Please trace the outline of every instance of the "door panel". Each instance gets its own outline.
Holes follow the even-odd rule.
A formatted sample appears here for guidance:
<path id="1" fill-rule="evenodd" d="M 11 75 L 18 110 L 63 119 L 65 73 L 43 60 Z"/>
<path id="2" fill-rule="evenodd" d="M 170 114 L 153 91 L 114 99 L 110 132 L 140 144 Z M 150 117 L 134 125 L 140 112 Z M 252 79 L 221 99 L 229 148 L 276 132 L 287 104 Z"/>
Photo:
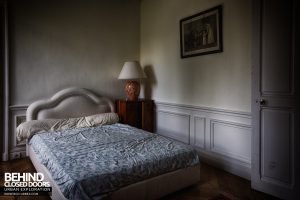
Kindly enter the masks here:
<path id="1" fill-rule="evenodd" d="M 290 94 L 292 91 L 292 85 L 291 81 L 293 80 L 291 76 L 293 64 L 292 66 L 292 22 L 293 24 L 292 18 L 293 14 L 292 9 L 292 1 L 284 1 L 286 3 L 282 3 L 283 1 L 272 1 L 272 5 L 270 5 L 270 1 L 263 1 L 262 12 L 262 67 L 262 94 Z"/>
<path id="2" fill-rule="evenodd" d="M 295 27 L 296 13 L 295 5 L 296 0 L 253 0 L 253 21 L 252 82 L 252 124 L 253 128 L 252 141 L 252 151 L 251 186 L 255 189 L 278 197 L 284 199 L 299 199 L 299 195 L 296 188 L 299 188 L 298 180 L 295 178 L 299 172 L 296 166 L 296 157 L 299 153 L 299 146 L 296 145 L 295 134 L 297 123 L 295 122 L 296 116 L 296 96 L 297 92 L 295 88 L 295 68 L 296 58 L 295 53 L 299 47 L 295 45 L 296 25 Z"/>
<path id="3" fill-rule="evenodd" d="M 261 146 L 261 165 L 262 177 L 263 181 L 268 181 L 276 184 L 277 183 L 285 185 L 290 187 L 291 181 L 291 177 L 292 173 L 291 166 L 291 138 L 292 132 L 291 128 L 293 125 L 293 113 L 285 110 L 265 108 L 267 109 L 262 109 L 261 120 L 261 141 L 262 139 Z"/>

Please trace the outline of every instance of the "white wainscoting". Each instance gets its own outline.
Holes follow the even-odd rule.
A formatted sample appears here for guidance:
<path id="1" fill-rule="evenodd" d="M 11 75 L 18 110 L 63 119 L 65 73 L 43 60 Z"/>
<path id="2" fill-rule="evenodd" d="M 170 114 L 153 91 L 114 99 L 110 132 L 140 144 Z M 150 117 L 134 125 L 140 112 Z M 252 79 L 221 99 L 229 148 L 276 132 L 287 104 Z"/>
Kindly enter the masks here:
<path id="1" fill-rule="evenodd" d="M 168 111 L 159 111 L 159 115 L 157 115 L 157 122 L 159 126 L 159 132 L 160 134 L 165 136 L 170 137 L 188 144 L 190 143 L 190 115 L 185 114 L 181 113 L 177 113 Z M 166 126 L 168 125 L 173 125 L 171 126 Z"/>
<path id="2" fill-rule="evenodd" d="M 160 102 L 156 102 L 156 133 L 166 136 L 193 146 L 197 149 L 202 161 L 207 162 L 215 166 L 223 169 L 229 172 L 250 180 L 251 172 L 251 114 L 249 113 L 226 110 L 220 109 L 191 106 Z"/>
<path id="3" fill-rule="evenodd" d="M 15 106 L 10 106 L 9 109 L 9 119 L 8 146 L 9 158 L 10 160 L 13 159 L 24 157 L 26 156 L 26 145 L 25 141 L 20 143 L 17 142 L 16 137 L 16 127 L 22 122 L 26 120 L 26 111 L 28 106 L 26 105 L 17 105 Z"/>
<path id="4" fill-rule="evenodd" d="M 202 161 L 207 162 L 215 166 L 242 177 L 250 179 L 251 165 L 251 117 L 250 113 L 239 112 L 227 110 L 207 108 L 192 106 L 174 104 L 168 103 L 156 102 L 156 131 L 157 133 L 191 145 L 197 149 Z M 17 125 L 18 118 L 24 116 L 27 108 L 27 106 L 10 106 L 9 110 L 10 112 L 9 141 L 9 158 L 12 159 L 22 157 L 26 155 L 26 149 L 24 144 L 17 144 L 16 139 L 16 134 L 15 129 Z"/>

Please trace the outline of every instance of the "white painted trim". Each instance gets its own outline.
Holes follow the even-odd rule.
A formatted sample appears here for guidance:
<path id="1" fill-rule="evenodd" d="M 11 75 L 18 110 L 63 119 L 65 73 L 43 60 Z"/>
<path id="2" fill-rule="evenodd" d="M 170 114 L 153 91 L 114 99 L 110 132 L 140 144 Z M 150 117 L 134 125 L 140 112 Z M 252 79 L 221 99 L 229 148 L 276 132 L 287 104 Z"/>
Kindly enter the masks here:
<path id="1" fill-rule="evenodd" d="M 26 118 L 26 111 L 28 107 L 29 106 L 23 105 L 15 105 L 9 107 L 9 116 L 10 116 L 9 120 L 9 124 L 8 143 L 8 159 L 14 159 L 18 158 L 23 157 L 26 155 L 26 144 L 24 143 L 18 144 L 16 139 L 16 135 L 17 119 L 21 116 Z"/>
<path id="2" fill-rule="evenodd" d="M 202 116 L 200 116 L 194 115 L 194 121 L 193 128 L 194 126 L 193 134 L 194 138 L 192 144 L 194 145 L 192 146 L 196 146 L 199 148 L 206 149 L 206 142 L 205 144 L 206 138 L 206 118 Z M 204 140 L 202 144 L 201 143 L 202 147 L 198 145 L 197 146 L 196 140 L 196 133 L 197 135 L 196 128 L 196 120 L 198 119 L 202 119 L 204 122 L 204 128 L 203 126 L 204 130 L 203 129 L 204 133 L 203 131 L 204 135 Z"/>
<path id="3" fill-rule="evenodd" d="M 250 156 L 239 155 L 238 152 L 229 153 L 217 151 L 211 147 L 213 130 L 212 124 L 217 123 L 221 123 L 232 128 L 237 131 L 243 133 L 252 134 L 251 130 L 252 130 L 251 113 L 221 109 L 196 106 L 178 104 L 162 102 L 156 102 L 156 115 L 158 118 L 161 113 L 171 113 L 169 114 L 180 116 L 178 119 L 183 116 L 189 118 L 189 127 L 179 127 L 184 130 L 182 134 L 189 132 L 190 141 L 189 144 L 195 147 L 200 156 L 200 160 L 206 162 L 224 170 L 234 174 L 250 180 L 251 174 L 251 140 L 247 141 L 243 140 L 243 142 L 250 142 L 244 144 L 250 146 L 249 152 Z M 177 122 L 172 122 L 171 117 L 169 124 L 164 124 L 157 122 L 156 123 L 164 127 L 160 127 L 161 130 L 166 130 L 167 134 L 161 134 L 178 140 L 182 137 L 178 137 L 178 132 L 172 136 L 172 127 Z M 204 144 L 199 145 L 195 144 L 196 140 L 197 134 L 204 132 Z M 205 120 L 204 121 L 200 130 L 196 130 L 197 123 L 197 119 Z M 187 143 L 186 141 L 180 140 L 183 142 Z M 163 116 L 167 118 L 167 115 Z M 202 139 L 203 135 L 201 135 Z"/>
<path id="4" fill-rule="evenodd" d="M 9 109 L 13 111 L 14 110 L 22 110 L 27 109 L 29 105 L 13 105 L 9 106 Z"/>
<path id="5" fill-rule="evenodd" d="M 233 153 L 225 152 L 220 149 L 214 148 L 214 134 L 215 134 L 214 130 L 214 125 L 217 124 L 227 126 L 244 130 L 249 131 L 250 131 L 251 134 L 251 126 L 235 123 L 219 120 L 211 120 L 210 123 L 210 128 L 211 126 L 210 133 L 211 140 L 210 146 L 210 150 L 216 153 L 236 159 L 237 159 L 243 162 L 251 164 L 251 156 L 250 154 L 249 158 L 242 155 L 237 154 Z"/>
<path id="6" fill-rule="evenodd" d="M 167 115 L 181 117 L 187 120 L 189 125 L 191 121 L 190 119 L 190 115 L 183 113 L 177 112 L 173 112 L 162 110 L 157 111 L 157 114 L 162 113 L 163 113 Z M 183 141 L 183 142 L 190 144 L 191 140 L 190 139 L 190 124 L 187 128 L 188 130 L 186 131 L 187 135 L 188 136 L 187 141 Z M 178 137 L 175 135 L 174 134 L 173 139 L 180 141 L 182 141 L 184 136 L 182 137 Z M 163 134 L 165 133 L 160 133 L 163 135 L 168 137 L 169 136 L 168 134 L 170 133 Z M 159 129 L 158 123 L 157 125 L 157 129 Z M 159 133 L 159 130 L 158 131 Z"/>
<path id="7" fill-rule="evenodd" d="M 192 111 L 199 111 L 215 113 L 220 113 L 224 115 L 230 115 L 239 116 L 251 119 L 251 114 L 250 112 L 238 111 L 233 110 L 216 108 L 206 107 L 191 105 L 180 104 L 163 102 L 159 101 L 155 101 L 156 105 L 156 106 L 160 106 L 174 108 L 179 108 Z"/>

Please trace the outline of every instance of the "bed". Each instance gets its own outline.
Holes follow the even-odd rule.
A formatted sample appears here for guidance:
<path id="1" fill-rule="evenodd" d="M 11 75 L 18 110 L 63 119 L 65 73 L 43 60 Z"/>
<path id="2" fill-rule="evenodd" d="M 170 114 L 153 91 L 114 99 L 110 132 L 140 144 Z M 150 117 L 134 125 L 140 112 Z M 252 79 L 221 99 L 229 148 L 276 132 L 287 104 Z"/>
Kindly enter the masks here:
<path id="1" fill-rule="evenodd" d="M 45 181 L 50 181 L 52 188 L 52 193 L 51 198 L 55 200 L 72 199 L 101 199 L 105 198 L 114 199 L 157 199 L 176 191 L 196 183 L 200 180 L 200 164 L 198 159 L 191 147 L 155 134 L 144 131 L 125 125 L 116 123 L 93 127 L 86 127 L 77 129 L 52 132 L 47 132 L 35 134 L 27 143 L 27 153 L 37 171 L 43 173 L 45 177 Z M 115 113 L 114 103 L 107 98 L 99 96 L 88 90 L 80 88 L 67 88 L 57 93 L 49 99 L 35 102 L 30 105 L 27 110 L 26 117 L 27 121 L 37 120 L 75 118 L 103 113 Z M 77 177 L 75 172 L 69 172 L 67 168 L 59 169 L 58 166 L 77 162 L 79 166 L 85 162 L 82 157 L 91 157 L 91 160 L 97 161 L 97 165 L 87 163 L 84 166 L 83 174 Z M 122 156 L 130 159 L 129 168 L 124 171 L 124 164 Z M 166 153 L 168 158 L 160 159 L 160 153 L 156 152 L 156 148 Z M 75 148 L 77 145 L 81 154 L 76 153 L 76 157 L 74 157 L 72 148 Z M 103 186 L 106 182 L 111 187 L 102 191 Z M 74 180 L 75 182 L 63 188 L 62 185 Z M 86 177 L 79 183 L 79 177 Z M 78 191 L 85 194 L 74 195 Z M 147 157 L 149 152 L 154 155 L 151 157 Z M 152 161 L 153 156 L 155 157 L 156 165 Z M 88 180 L 90 181 L 89 185 L 83 183 Z M 102 164 L 99 168 L 98 164 L 100 160 Z M 111 174 L 117 170 L 119 174 Z M 127 145 L 122 146 L 125 140 Z M 157 144 L 162 144 L 162 147 L 158 147 Z M 106 164 L 110 167 L 103 168 Z M 90 150 L 91 146 L 96 149 Z M 87 143 L 84 147 L 82 143 Z M 177 156 L 173 158 L 173 154 Z M 107 181 L 108 178 L 112 182 Z"/>

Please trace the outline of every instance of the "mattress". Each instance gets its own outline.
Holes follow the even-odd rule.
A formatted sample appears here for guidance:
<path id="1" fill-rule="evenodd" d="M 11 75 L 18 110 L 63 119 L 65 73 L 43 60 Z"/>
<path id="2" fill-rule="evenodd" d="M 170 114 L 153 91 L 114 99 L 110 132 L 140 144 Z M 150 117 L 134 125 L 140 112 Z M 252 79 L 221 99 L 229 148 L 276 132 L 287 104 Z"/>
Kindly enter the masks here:
<path id="1" fill-rule="evenodd" d="M 180 169 L 198 165 L 199 161 L 196 151 L 188 145 L 154 134 L 143 131 L 127 125 L 118 124 L 88 128 L 80 128 L 54 132 L 42 133 L 33 136 L 29 142 L 37 156 L 37 158 L 48 170 L 56 183 L 66 198 L 71 199 L 101 199 L 107 197 L 113 192 L 120 188 L 149 178 Z"/>

